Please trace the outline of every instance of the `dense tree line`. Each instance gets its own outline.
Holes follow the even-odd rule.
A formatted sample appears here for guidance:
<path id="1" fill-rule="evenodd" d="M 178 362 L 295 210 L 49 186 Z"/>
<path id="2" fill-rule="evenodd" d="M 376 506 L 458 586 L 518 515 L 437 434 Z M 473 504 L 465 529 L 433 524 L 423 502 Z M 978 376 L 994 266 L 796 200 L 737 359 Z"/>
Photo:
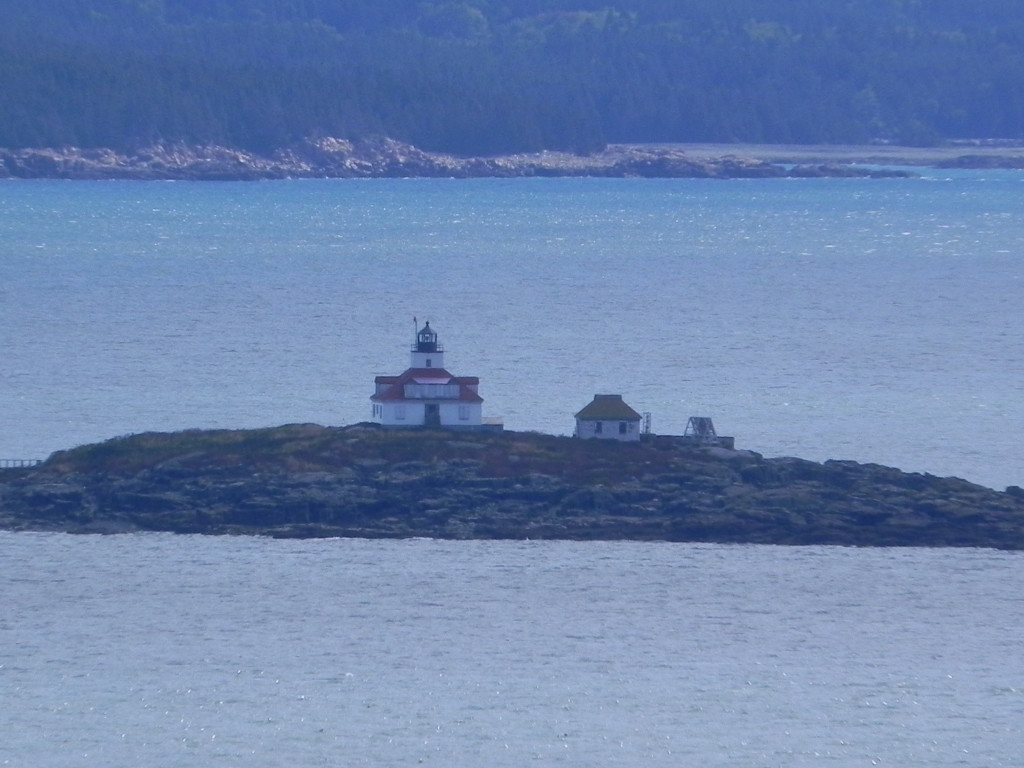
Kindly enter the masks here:
<path id="1" fill-rule="evenodd" d="M 1024 19 L 1015 0 L 617 0 L 0 0 L 0 147 L 77 145 L 125 148 L 158 140 L 218 143 L 263 152 L 311 136 L 387 135 L 428 149 L 478 155 L 547 148 L 590 150 L 609 142 L 735 141 L 820 143 L 883 140 L 917 144 L 964 137 L 1024 138 Z"/>

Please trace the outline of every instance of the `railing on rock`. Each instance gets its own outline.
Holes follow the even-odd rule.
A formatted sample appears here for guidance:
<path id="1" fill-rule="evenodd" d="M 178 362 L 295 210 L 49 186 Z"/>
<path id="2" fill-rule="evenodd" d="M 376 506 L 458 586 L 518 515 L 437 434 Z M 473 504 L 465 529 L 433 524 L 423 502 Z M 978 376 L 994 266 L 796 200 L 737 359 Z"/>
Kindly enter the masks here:
<path id="1" fill-rule="evenodd" d="M 0 459 L 0 469 L 23 468 L 33 468 L 40 465 L 44 462 L 39 459 Z"/>

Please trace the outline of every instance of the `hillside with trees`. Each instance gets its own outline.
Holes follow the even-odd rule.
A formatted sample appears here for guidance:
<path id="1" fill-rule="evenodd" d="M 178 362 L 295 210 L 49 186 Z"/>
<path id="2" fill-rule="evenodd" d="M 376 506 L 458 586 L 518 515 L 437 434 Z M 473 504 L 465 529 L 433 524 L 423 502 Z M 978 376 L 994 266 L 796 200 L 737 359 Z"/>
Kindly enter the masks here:
<path id="1" fill-rule="evenodd" d="M 161 141 L 221 145 L 263 153 L 311 137 L 387 136 L 425 149 L 473 156 L 554 148 L 584 152 L 612 143 L 681 142 L 844 143 L 880 141 L 926 145 L 953 138 L 985 137 L 1024 138 L 1024 17 L 1016 0 L 648 0 L 63 0 L 3 0 L 0 4 L 0 147 L 138 147 Z"/>

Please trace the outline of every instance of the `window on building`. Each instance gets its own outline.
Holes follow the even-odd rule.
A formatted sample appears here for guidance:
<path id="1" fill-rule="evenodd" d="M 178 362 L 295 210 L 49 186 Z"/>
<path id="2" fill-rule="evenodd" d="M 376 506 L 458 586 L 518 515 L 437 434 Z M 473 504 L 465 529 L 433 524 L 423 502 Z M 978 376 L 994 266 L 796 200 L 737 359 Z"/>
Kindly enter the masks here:
<path id="1" fill-rule="evenodd" d="M 432 359 L 428 358 L 427 358 L 425 362 L 425 364 L 427 368 L 431 368 L 432 366 Z"/>
<path id="2" fill-rule="evenodd" d="M 462 405 L 460 404 L 458 408 L 458 414 L 460 420 L 468 420 L 470 417 L 470 407 L 467 405 Z"/>
<path id="3" fill-rule="evenodd" d="M 394 414 L 396 420 L 404 420 L 406 417 L 406 407 L 403 403 L 395 406 Z"/>
<path id="4" fill-rule="evenodd" d="M 619 425 L 619 434 L 626 434 L 627 432 L 627 423 L 625 422 L 620 422 Z"/>
<path id="5" fill-rule="evenodd" d="M 599 421 L 597 421 L 595 425 L 595 433 L 598 434 L 602 434 L 603 432 L 603 422 Z"/>

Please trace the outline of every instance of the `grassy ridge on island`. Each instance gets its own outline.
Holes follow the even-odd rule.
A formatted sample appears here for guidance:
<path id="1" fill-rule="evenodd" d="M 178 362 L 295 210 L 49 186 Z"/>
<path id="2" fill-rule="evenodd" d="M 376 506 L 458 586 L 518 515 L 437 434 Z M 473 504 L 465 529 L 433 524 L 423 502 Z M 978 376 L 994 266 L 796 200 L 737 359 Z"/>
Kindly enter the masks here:
<path id="1" fill-rule="evenodd" d="M 765 458 L 755 453 L 689 444 L 678 437 L 653 435 L 635 444 L 516 432 L 494 434 L 384 429 L 364 424 L 345 427 L 294 425 L 255 430 L 190 431 L 133 435 L 55 453 L 41 467 L 0 472 L 0 529 L 112 533 L 142 531 L 217 534 L 255 534 L 282 537 L 399 537 L 682 541 L 877 546 L 973 546 L 1024 550 L 1024 491 L 1014 486 L 1003 493 L 958 479 L 903 472 L 889 467 L 845 461 L 813 462 L 795 458 Z"/>

